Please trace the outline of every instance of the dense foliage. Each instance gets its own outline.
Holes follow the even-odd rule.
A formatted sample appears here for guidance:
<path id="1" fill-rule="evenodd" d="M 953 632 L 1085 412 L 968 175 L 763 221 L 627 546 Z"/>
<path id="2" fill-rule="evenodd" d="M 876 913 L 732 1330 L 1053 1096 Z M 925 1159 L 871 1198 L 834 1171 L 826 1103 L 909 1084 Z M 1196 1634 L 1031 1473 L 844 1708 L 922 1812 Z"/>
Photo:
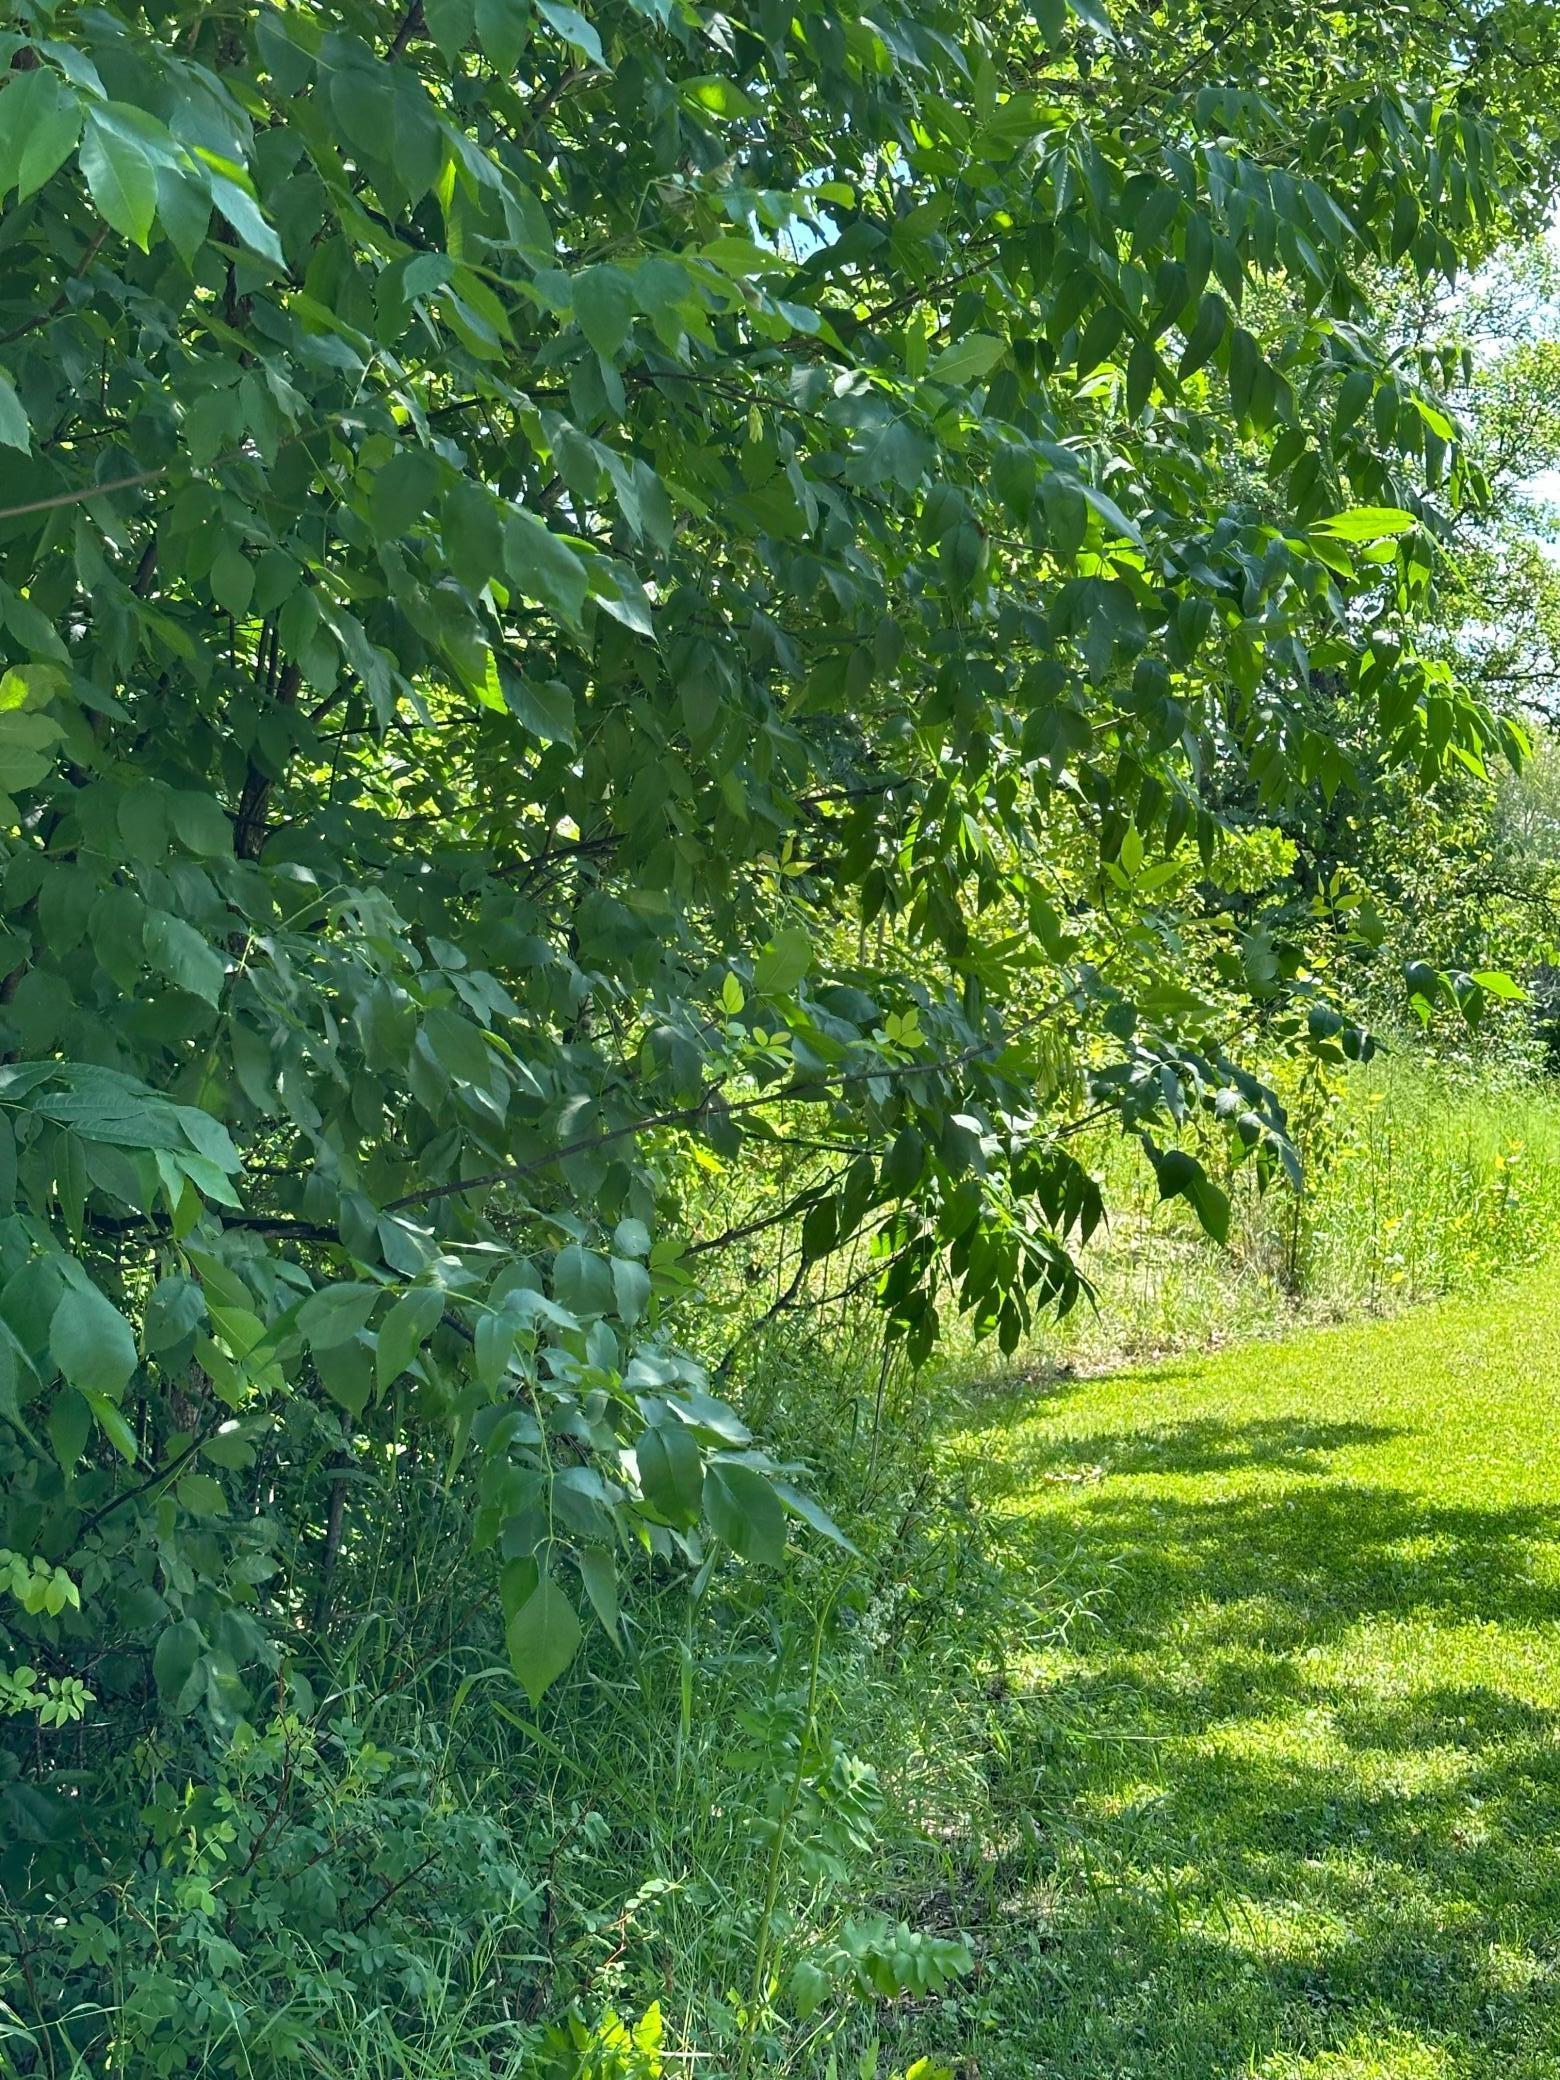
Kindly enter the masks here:
<path id="1" fill-rule="evenodd" d="M 1456 369 L 1375 325 L 1369 285 L 1389 269 L 1444 283 L 1549 195 L 1548 7 L 1164 5 L 759 5 L 732 17 L 684 0 L 411 0 L 308 7 L 16 3 L 0 42 L 0 442 L 0 826 L 0 1493 L 4 1498 L 0 1866 L 17 1968 L 0 1997 L 137 2074 L 187 2069 L 187 1974 L 151 1972 L 125 2010 L 103 1998 L 117 1939 L 81 1923 L 43 1958 L 30 1931 L 148 1859 L 178 1871 L 218 1984 L 239 1933 L 325 1925 L 341 1972 L 379 1970 L 367 1929 L 417 1860 L 339 1872 L 306 1835 L 353 1540 L 430 1526 L 504 1613 L 513 1671 L 538 1703 L 594 1626 L 632 1640 L 618 1577 L 780 1559 L 790 1518 L 834 1531 L 804 1481 L 709 1390 L 711 1266 L 770 1226 L 793 1236 L 794 1277 L 852 1244 L 894 1336 L 922 1358 L 952 1307 L 1015 1347 L 1039 1308 L 1075 1300 L 1101 1196 L 1072 1139 L 1083 1122 L 1118 1118 L 1216 1235 L 1228 1201 L 1176 1135 L 1197 1113 L 1263 1174 L 1295 1168 L 1285 1112 L 1235 1043 L 1338 1061 L 1367 1047 L 1281 915 L 1218 894 L 1264 886 L 1273 817 L 1294 798 L 1521 754 L 1520 732 L 1415 640 L 1453 513 L 1485 488 L 1442 393 Z M 1358 885 L 1338 871 L 1304 894 L 1308 923 L 1337 942 L 1375 931 Z M 483 1834 L 464 1863 L 470 1884 L 513 1897 L 509 1849 Z M 754 1187 L 725 1226 L 703 1227 L 712 1175 Z"/>
<path id="2" fill-rule="evenodd" d="M 1268 836 L 1267 860 L 1253 849 L 1238 906 L 1304 947 L 1311 973 L 1330 962 L 1334 982 L 1388 1027 L 1404 1025 L 1403 978 L 1409 968 L 1412 1006 L 1436 1043 L 1458 1044 L 1460 1027 L 1472 1021 L 1480 1050 L 1531 1058 L 1552 1030 L 1557 926 L 1553 732 L 1560 690 L 1555 646 L 1560 590 L 1553 535 L 1560 442 L 1560 355 L 1556 341 L 1557 251 L 1549 237 L 1501 253 L 1452 297 L 1410 277 L 1380 278 L 1373 292 L 1379 333 L 1397 354 L 1428 351 L 1462 362 L 1452 399 L 1470 451 L 1489 484 L 1488 498 L 1453 514 L 1439 546 L 1436 593 L 1418 640 L 1494 706 L 1537 726 L 1532 758 L 1495 781 L 1454 766 L 1426 786 L 1423 775 L 1394 762 L 1375 741 L 1369 705 L 1340 685 L 1334 713 L 1356 774 L 1351 788 L 1298 787 L 1280 804 L 1258 801 L 1243 776 L 1235 777 L 1228 810 Z M 1316 913 L 1315 897 L 1341 877 L 1372 915 L 1371 945 L 1340 945 Z M 1504 967 L 1522 973 L 1527 999 L 1504 983 L 1478 988 L 1471 977 Z M 1209 890 L 1216 907 L 1234 900 L 1233 890 Z"/>

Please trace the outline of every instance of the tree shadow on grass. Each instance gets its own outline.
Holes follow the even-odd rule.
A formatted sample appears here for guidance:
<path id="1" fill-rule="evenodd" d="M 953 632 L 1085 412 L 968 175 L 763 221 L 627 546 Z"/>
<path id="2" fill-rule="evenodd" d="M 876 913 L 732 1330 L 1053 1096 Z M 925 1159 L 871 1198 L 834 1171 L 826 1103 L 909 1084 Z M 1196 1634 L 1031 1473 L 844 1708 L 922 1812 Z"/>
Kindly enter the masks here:
<path id="1" fill-rule="evenodd" d="M 1255 1467 L 1294 1472 L 1322 1469 L 1329 1455 L 1347 1448 L 1386 1443 L 1404 1434 L 1400 1428 L 1357 1421 L 1314 1422 L 1301 1418 L 1267 1418 L 1235 1423 L 1215 1418 L 1193 1418 L 1141 1432 L 1112 1431 L 1056 1439 L 1032 1464 L 1043 1478 L 1087 1466 L 1117 1475 L 1226 1473 Z"/>
<path id="2" fill-rule="evenodd" d="M 1431 1504 L 1412 1492 L 1351 1481 L 1313 1484 L 1272 1495 L 1219 1496 L 1205 1501 L 1112 1494 L 1108 1487 L 1080 1499 L 1075 1525 L 1082 1553 L 1120 1573 L 1111 1622 L 1119 1643 L 1146 1645 L 1163 1638 L 1166 1621 L 1196 1615 L 1217 1634 L 1221 1608 L 1238 1608 L 1241 1626 L 1270 1651 L 1316 1645 L 1369 1619 L 1435 1613 L 1443 1619 L 1533 1624 L 1560 1618 L 1560 1588 L 1532 1574 L 1534 1551 L 1560 1537 L 1560 1510 L 1542 1504 L 1489 1508 Z"/>
<path id="3" fill-rule="evenodd" d="M 1068 2080 L 1240 2080 L 1317 2073 L 1466 2080 L 1552 2080 L 1560 2071 L 1560 1719 L 1501 1684 L 1502 1661 L 1560 1620 L 1560 1586 L 1534 1563 L 1560 1540 L 1560 1507 L 1478 1508 L 1327 1473 L 1328 1454 L 1395 1434 L 1371 1424 L 1198 1420 L 1145 1434 L 1061 1438 L 1025 1462 L 1025 1482 L 1104 1469 L 1069 1505 L 1010 1520 L 1009 1556 L 1031 1574 L 1065 1573 L 1100 1592 L 1096 1621 L 1073 1635 L 1066 1671 L 1009 1702 L 993 1787 L 1014 1839 L 1034 1843 L 1000 1868 L 1010 1912 L 992 1960 L 997 1981 L 1033 2010 L 1026 2050 L 982 2071 L 1068 2075 Z M 1038 1895 L 1054 1903 L 1055 1937 L 1029 1961 L 1011 1902 Z M 1421 1665 L 1425 1635 L 1476 1639 L 1474 1680 Z M 1250 1472 L 1251 1486 L 1190 1497 L 1151 1476 Z M 1385 2046 L 1376 2064 L 1330 2065 L 1364 2044 Z"/>

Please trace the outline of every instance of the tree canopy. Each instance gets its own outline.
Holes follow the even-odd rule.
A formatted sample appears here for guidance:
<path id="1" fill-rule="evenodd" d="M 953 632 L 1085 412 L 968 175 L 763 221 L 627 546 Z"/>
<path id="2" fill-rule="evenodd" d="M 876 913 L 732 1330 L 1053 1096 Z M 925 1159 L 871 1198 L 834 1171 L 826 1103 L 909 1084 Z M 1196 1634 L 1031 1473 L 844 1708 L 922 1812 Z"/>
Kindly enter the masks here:
<path id="1" fill-rule="evenodd" d="M 777 1561 L 789 1518 L 833 1527 L 710 1387 L 699 1303 L 710 1258 L 771 1222 L 795 1225 L 801 1268 L 862 1237 L 890 1330 L 923 1357 L 952 1309 L 1015 1346 L 1039 1309 L 1076 1299 L 1100 1190 L 1074 1151 L 1082 1121 L 1116 1118 L 1216 1235 L 1227 1207 L 1176 1128 L 1197 1113 L 1267 1172 L 1295 1167 L 1282 1107 L 1235 1043 L 1259 1016 L 1265 1043 L 1337 1060 L 1370 1046 L 1285 931 L 1206 897 L 1244 875 L 1254 824 L 1301 792 L 1346 798 L 1364 763 L 1416 778 L 1522 755 L 1521 731 L 1415 640 L 1453 514 L 1484 491 L 1444 392 L 1458 369 L 1376 323 L 1372 286 L 1389 274 L 1441 285 L 1545 206 L 1553 181 L 1555 16 L 1547 5 L 894 4 L 418 0 L 297 6 L 16 2 L 0 43 L 0 645 L 0 1481 L 10 1568 L 0 1699 L 28 1726 L 83 1717 L 120 1739 L 163 1704 L 217 1739 L 255 1707 L 328 1574 L 345 1472 L 390 1452 L 432 1452 L 499 1576 L 516 1673 L 539 1698 L 594 1622 L 616 1637 L 622 1562 Z M 19 1749 L 0 1756 L 0 1873 L 38 1884 L 80 1855 L 69 1789 Z M 699 1232 L 694 1185 L 800 1140 L 825 1157 L 728 1232 Z M 1339 875 L 1307 900 L 1318 931 L 1369 934 L 1359 892 Z M 1192 919 L 1212 933 L 1211 987 L 1186 973 Z"/>

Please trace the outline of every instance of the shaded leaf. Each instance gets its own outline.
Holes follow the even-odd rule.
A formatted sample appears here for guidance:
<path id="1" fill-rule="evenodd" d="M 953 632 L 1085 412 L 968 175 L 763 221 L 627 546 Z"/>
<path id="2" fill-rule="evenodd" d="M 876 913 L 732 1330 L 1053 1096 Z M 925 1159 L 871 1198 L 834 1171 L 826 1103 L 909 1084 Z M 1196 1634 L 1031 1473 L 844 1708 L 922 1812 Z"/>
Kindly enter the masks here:
<path id="1" fill-rule="evenodd" d="M 539 1705 L 544 1694 L 573 1661 L 582 1637 L 578 1618 L 567 1594 L 544 1572 L 531 1595 L 510 1620 L 505 1633 L 511 1664 L 534 1707 Z"/>
<path id="2" fill-rule="evenodd" d="M 145 251 L 157 207 L 157 180 L 153 163 L 141 146 L 116 127 L 112 129 L 89 113 L 80 148 L 80 164 L 95 206 L 115 230 Z"/>
<path id="3" fill-rule="evenodd" d="M 94 1284 L 85 1282 L 66 1285 L 49 1326 L 49 1353 L 66 1379 L 77 1388 L 118 1399 L 134 1373 L 137 1362 L 136 1342 L 129 1322 Z"/>
<path id="4" fill-rule="evenodd" d="M 711 1528 L 741 1557 L 763 1565 L 778 1566 L 783 1561 L 785 1542 L 784 1508 L 773 1482 L 757 1469 L 740 1463 L 716 1459 L 706 1468 L 703 1489 L 703 1509 Z"/>

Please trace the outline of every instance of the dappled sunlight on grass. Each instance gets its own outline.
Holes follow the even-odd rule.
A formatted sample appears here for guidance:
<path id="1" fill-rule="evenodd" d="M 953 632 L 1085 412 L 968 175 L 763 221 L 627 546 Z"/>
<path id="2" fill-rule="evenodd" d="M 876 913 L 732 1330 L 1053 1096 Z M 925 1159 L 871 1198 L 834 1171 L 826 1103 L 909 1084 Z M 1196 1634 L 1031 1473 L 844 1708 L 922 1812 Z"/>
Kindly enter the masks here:
<path id="1" fill-rule="evenodd" d="M 982 2074 L 1065 2073 L 1072 2080 L 1551 2080 L 1560 2070 L 1560 1365 L 1545 1278 L 1497 1299 L 1094 1380 L 1067 1380 L 986 1403 L 953 1448 L 981 1469 L 986 1506 L 1015 1583 L 1059 1574 L 1077 1586 L 1088 1613 L 1065 1638 L 1016 1664 L 1000 1795 L 1026 1806 L 1033 1849 L 1013 1885 L 1047 1885 L 1054 1941 L 992 1945 Z"/>
<path id="2" fill-rule="evenodd" d="M 1455 2080 L 1456 2069 L 1448 2053 L 1389 2029 L 1363 2033 L 1364 2048 L 1296 2060 L 1283 2055 L 1262 2062 L 1253 2080 Z"/>

